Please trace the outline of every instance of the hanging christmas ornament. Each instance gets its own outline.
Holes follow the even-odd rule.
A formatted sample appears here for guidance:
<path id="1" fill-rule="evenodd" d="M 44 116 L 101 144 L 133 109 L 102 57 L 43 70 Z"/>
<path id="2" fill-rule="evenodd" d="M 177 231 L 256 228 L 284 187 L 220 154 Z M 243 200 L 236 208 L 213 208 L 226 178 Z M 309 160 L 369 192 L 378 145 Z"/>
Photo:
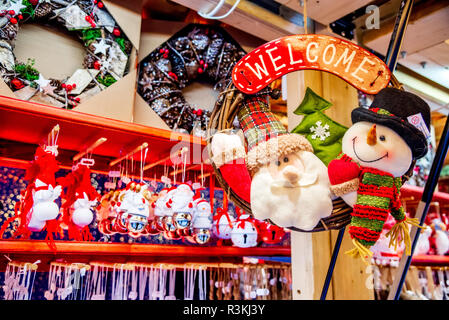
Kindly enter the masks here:
<path id="1" fill-rule="evenodd" d="M 267 244 L 276 244 L 280 243 L 286 234 L 286 233 L 285 229 L 265 221 L 257 221 L 256 219 L 256 225 L 259 232 L 259 236 L 260 240 L 261 241 Z"/>
<path id="2" fill-rule="evenodd" d="M 135 238 L 140 236 L 144 233 L 149 222 L 150 208 L 151 193 L 148 189 L 148 187 L 145 183 L 136 184 L 131 190 L 135 192 L 132 195 L 132 204 L 127 210 L 128 215 L 127 224 L 127 228 L 129 232 L 130 236 Z"/>
<path id="3" fill-rule="evenodd" d="M 233 245 L 239 247 L 244 248 L 253 247 L 257 246 L 258 232 L 256 225 L 253 218 L 247 214 L 242 214 L 234 224 L 233 228 L 231 232 L 231 238 Z"/>
<path id="4" fill-rule="evenodd" d="M 195 210 L 194 217 L 192 225 L 192 234 L 191 236 L 196 243 L 200 244 L 204 244 L 208 242 L 211 238 L 212 224 L 212 213 L 211 206 L 209 202 L 205 200 L 199 200 L 195 206 Z"/>
<path id="5" fill-rule="evenodd" d="M 195 194 L 191 186 L 186 183 L 181 183 L 176 189 L 176 191 L 172 198 L 171 208 L 173 212 L 173 222 L 175 226 L 178 230 L 183 230 L 189 228 L 191 223 L 192 218 L 193 206 L 193 198 Z"/>
<path id="6" fill-rule="evenodd" d="M 236 220 L 234 216 L 233 216 L 227 211 L 226 211 L 222 208 L 218 208 L 216 214 L 213 218 L 214 223 L 213 224 L 213 234 L 221 240 L 226 240 L 231 239 L 231 233 L 233 229 Z"/>
<path id="7" fill-rule="evenodd" d="M 89 226 L 95 218 L 91 207 L 96 205 L 100 196 L 93 186 L 91 184 L 91 172 L 88 166 L 84 164 L 77 164 L 74 168 L 67 176 L 58 179 L 58 183 L 66 189 L 62 197 L 63 201 L 62 207 L 63 211 L 63 215 L 62 219 L 64 223 L 68 228 L 69 238 L 77 240 L 92 240 L 93 238 L 89 230 Z"/>
<path id="8" fill-rule="evenodd" d="M 14 237 L 20 237 L 29 238 L 31 232 L 37 232 L 46 229 L 47 233 L 46 238 L 50 247 L 54 248 L 53 238 L 53 234 L 58 232 L 59 224 L 57 220 L 59 213 L 59 208 L 55 201 L 60 195 L 62 190 L 61 187 L 56 185 L 55 174 L 59 169 L 56 159 L 58 153 L 57 148 L 57 133 L 60 127 L 54 127 L 58 130 L 52 130 L 51 137 L 47 146 L 43 148 L 39 146 L 36 151 L 34 159 L 29 165 L 26 171 L 25 178 L 29 183 L 25 191 L 22 193 L 20 201 L 16 206 L 15 215 L 6 220 L 0 230 L 0 239 L 11 222 L 18 218 L 20 219 L 19 225 L 14 233 Z"/>

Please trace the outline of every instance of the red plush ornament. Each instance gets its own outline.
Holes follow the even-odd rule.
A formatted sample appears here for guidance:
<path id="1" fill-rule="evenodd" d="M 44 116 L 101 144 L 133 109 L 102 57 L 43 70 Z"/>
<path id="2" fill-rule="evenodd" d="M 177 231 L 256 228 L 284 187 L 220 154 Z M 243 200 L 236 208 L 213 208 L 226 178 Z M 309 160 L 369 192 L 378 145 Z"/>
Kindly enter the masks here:
<path id="1" fill-rule="evenodd" d="M 245 159 L 246 155 L 245 149 L 238 135 L 234 134 L 217 133 L 213 136 L 212 145 L 213 160 L 216 166 L 220 171 L 224 179 L 232 190 L 241 198 L 250 203 L 251 177 L 247 168 Z"/>
<path id="2" fill-rule="evenodd" d="M 75 171 L 70 172 L 67 176 L 58 179 L 58 181 L 66 190 L 63 196 L 63 203 L 62 207 L 63 211 L 63 221 L 68 228 L 69 238 L 80 241 L 85 240 L 83 241 L 94 240 L 89 230 L 89 225 L 92 221 L 93 215 L 90 209 L 89 201 L 95 201 L 101 197 L 91 184 L 90 179 L 91 170 L 86 165 L 80 165 Z"/>
<path id="3" fill-rule="evenodd" d="M 118 28 L 114 28 L 113 33 L 114 35 L 118 37 L 119 35 L 120 37 L 121 33 L 119 29 Z"/>
<path id="4" fill-rule="evenodd" d="M 33 213 L 40 214 L 34 206 L 34 194 L 41 191 L 46 192 L 54 189 L 54 194 L 59 195 L 57 191 L 61 187 L 56 187 L 55 174 L 60 168 L 56 160 L 55 155 L 52 151 L 45 151 L 40 145 L 36 151 L 34 160 L 30 162 L 25 175 L 24 180 L 30 181 L 27 187 L 21 194 L 21 200 L 16 204 L 15 211 L 15 215 L 7 219 L 0 230 L 0 238 L 2 238 L 3 234 L 10 223 L 19 217 L 20 224 L 12 236 L 15 238 L 29 238 L 32 231 L 38 231 L 45 230 L 47 234 L 46 238 L 47 242 L 52 249 L 55 249 L 53 234 L 59 233 L 59 223 L 55 220 L 58 214 L 59 208 L 51 201 L 52 206 L 47 209 L 41 216 L 51 214 L 54 218 L 42 220 L 43 224 L 38 230 L 31 230 L 29 226 Z"/>
<path id="5" fill-rule="evenodd" d="M 284 237 L 286 233 L 285 229 L 281 227 L 277 226 L 265 221 L 257 221 L 256 225 L 259 231 L 259 235 L 260 241 L 261 241 L 267 244 L 277 244 L 281 242 Z"/>
<path id="6" fill-rule="evenodd" d="M 18 90 L 19 89 L 23 88 L 25 86 L 22 81 L 16 78 L 15 78 L 11 80 L 11 84 L 15 87 L 14 88 Z"/>
<path id="7" fill-rule="evenodd" d="M 329 163 L 328 168 L 329 180 L 332 185 L 338 185 L 354 179 L 358 179 L 359 174 L 360 170 L 359 166 L 349 158 L 347 156 L 343 156 L 342 158 L 337 160 L 333 160 Z"/>

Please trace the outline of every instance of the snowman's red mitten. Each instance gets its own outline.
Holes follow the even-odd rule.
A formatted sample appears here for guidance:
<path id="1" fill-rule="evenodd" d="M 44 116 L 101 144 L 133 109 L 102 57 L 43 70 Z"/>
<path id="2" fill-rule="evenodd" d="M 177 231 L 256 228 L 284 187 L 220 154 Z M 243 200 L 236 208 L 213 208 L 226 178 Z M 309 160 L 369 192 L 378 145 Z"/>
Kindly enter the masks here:
<path id="1" fill-rule="evenodd" d="M 213 157 L 212 160 L 220 171 L 224 179 L 232 190 L 241 198 L 250 203 L 250 196 L 251 178 L 245 162 L 246 154 L 245 149 L 239 136 L 235 134 L 216 133 L 212 138 L 211 147 Z"/>
<path id="2" fill-rule="evenodd" d="M 331 185 L 330 188 L 333 193 L 337 196 L 341 196 L 350 192 L 357 191 L 359 184 L 359 178 L 360 168 L 351 158 L 344 154 L 340 154 L 338 158 L 331 161 L 328 166 L 328 172 L 329 180 Z"/>

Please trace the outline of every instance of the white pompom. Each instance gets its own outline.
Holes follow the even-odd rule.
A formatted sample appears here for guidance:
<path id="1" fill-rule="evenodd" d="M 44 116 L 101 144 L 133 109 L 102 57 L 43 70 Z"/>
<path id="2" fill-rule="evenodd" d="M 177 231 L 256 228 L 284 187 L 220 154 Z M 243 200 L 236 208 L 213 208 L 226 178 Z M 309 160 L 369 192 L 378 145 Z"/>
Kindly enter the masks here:
<path id="1" fill-rule="evenodd" d="M 59 213 L 59 208 L 57 204 L 55 202 L 51 201 L 47 201 L 43 202 L 39 202 L 34 204 L 33 207 L 33 217 L 38 220 L 42 221 L 46 221 L 56 219 Z"/>
<path id="2" fill-rule="evenodd" d="M 448 236 L 445 232 L 441 230 L 437 230 L 436 233 L 435 239 L 435 243 L 438 255 L 445 255 L 449 250 L 449 240 Z"/>
<path id="3" fill-rule="evenodd" d="M 93 215 L 92 211 L 88 208 L 84 207 L 80 208 L 78 208 L 74 210 L 72 216 L 73 223 L 80 227 L 83 227 L 90 224 L 91 223 L 93 219 Z"/>
<path id="4" fill-rule="evenodd" d="M 212 139 L 211 146 L 212 153 L 213 155 L 217 155 L 227 151 L 228 150 L 236 149 L 244 147 L 243 146 L 242 141 L 241 141 L 239 136 L 235 134 L 216 133 L 213 137 Z"/>

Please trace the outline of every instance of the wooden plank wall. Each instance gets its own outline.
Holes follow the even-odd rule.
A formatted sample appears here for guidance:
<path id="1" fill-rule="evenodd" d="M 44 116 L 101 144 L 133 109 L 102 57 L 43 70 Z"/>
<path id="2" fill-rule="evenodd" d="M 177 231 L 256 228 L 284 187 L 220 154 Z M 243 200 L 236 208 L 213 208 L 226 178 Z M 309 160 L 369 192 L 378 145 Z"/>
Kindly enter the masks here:
<path id="1" fill-rule="evenodd" d="M 337 237 L 338 231 L 334 231 L 303 235 L 292 233 L 292 247 L 293 299 L 319 299 L 332 252 L 333 245 Z M 357 90 L 344 81 L 333 75 L 324 72 L 314 71 L 305 71 L 288 74 L 287 79 L 289 129 L 292 129 L 302 120 L 292 113 L 302 100 L 305 88 L 309 87 L 324 98 L 331 102 L 333 106 L 327 110 L 326 114 L 343 125 L 350 126 L 351 122 L 350 114 L 352 109 L 358 106 Z M 344 300 L 356 299 L 369 300 L 374 298 L 373 290 L 366 286 L 367 279 L 371 275 L 365 264 L 360 260 L 346 256 L 344 252 L 351 249 L 352 244 L 349 236 L 346 232 L 335 269 L 332 283 L 328 293 L 327 299 Z M 303 283 L 307 275 L 301 274 L 311 268 L 313 272 L 313 289 Z M 307 251 L 312 253 L 307 255 Z"/>

